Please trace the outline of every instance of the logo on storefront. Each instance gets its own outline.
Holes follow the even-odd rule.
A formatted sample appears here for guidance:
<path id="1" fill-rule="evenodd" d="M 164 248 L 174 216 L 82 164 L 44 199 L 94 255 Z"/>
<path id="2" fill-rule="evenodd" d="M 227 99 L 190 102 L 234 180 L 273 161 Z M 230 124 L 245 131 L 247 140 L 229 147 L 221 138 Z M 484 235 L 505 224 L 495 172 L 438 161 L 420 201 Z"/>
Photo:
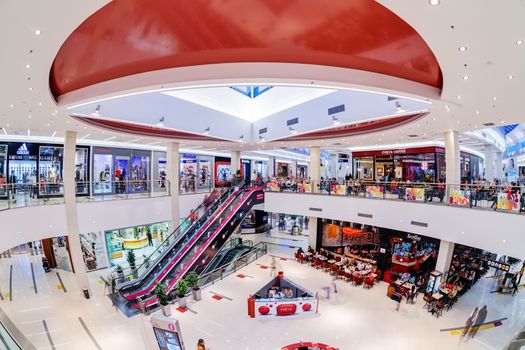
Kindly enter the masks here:
<path id="1" fill-rule="evenodd" d="M 407 238 L 412 240 L 415 241 L 419 241 L 421 240 L 421 236 L 420 236 L 416 234 L 407 234 Z"/>
<path id="2" fill-rule="evenodd" d="M 406 149 L 397 149 L 393 150 L 385 150 L 381 151 L 381 154 L 384 155 L 403 154 L 406 154 Z"/>
<path id="3" fill-rule="evenodd" d="M 19 148 L 16 153 L 18 155 L 29 155 L 29 151 L 25 143 L 23 143 Z"/>

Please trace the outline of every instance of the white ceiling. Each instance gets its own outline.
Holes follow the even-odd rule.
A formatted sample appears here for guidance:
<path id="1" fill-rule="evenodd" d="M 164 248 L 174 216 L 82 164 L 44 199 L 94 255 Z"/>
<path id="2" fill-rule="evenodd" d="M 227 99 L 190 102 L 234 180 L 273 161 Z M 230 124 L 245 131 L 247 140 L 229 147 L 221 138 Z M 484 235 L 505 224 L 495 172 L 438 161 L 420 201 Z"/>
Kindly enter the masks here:
<path id="1" fill-rule="evenodd" d="M 289 108 L 298 105 L 336 91 L 331 89 L 312 88 L 293 86 L 275 86 L 255 98 L 251 98 L 229 87 L 222 87 L 214 87 L 174 90 L 162 93 L 184 100 L 252 122 L 253 122 Z"/>
<path id="2" fill-rule="evenodd" d="M 399 144 L 406 142 L 409 134 L 418 134 L 417 141 L 441 139 L 444 131 L 453 130 L 464 132 L 483 129 L 486 122 L 501 125 L 525 122 L 522 103 L 525 84 L 525 43 L 518 46 L 517 41 L 525 42 L 525 2 L 520 0 L 492 1 L 468 0 L 441 0 L 439 6 L 431 6 L 427 0 L 378 0 L 415 28 L 427 42 L 435 54 L 442 68 L 444 81 L 441 98 L 433 100 L 432 112 L 422 121 L 393 130 L 343 139 L 309 142 L 270 142 L 256 145 L 252 148 L 262 150 L 283 147 L 306 147 L 313 145 L 328 147 L 335 143 L 341 143 L 345 146 L 361 146 Z M 0 40 L 3 53 L 0 57 L 0 62 L 2 82 L 0 86 L 0 124 L 7 134 L 32 135 L 63 137 L 65 130 L 75 130 L 86 140 L 120 140 L 138 144 L 158 143 L 159 139 L 145 138 L 99 130 L 70 119 L 66 107 L 57 107 L 49 91 L 49 69 L 60 46 L 70 33 L 88 16 L 109 1 L 105 0 L 58 0 L 36 1 L 2 0 L 0 4 L 0 22 L 6 30 L 0 31 Z M 246 145 L 241 144 L 189 142 L 187 146 L 245 149 Z M 33 33 L 37 29 L 41 31 L 40 36 Z M 466 46 L 464 52 L 458 49 Z"/>

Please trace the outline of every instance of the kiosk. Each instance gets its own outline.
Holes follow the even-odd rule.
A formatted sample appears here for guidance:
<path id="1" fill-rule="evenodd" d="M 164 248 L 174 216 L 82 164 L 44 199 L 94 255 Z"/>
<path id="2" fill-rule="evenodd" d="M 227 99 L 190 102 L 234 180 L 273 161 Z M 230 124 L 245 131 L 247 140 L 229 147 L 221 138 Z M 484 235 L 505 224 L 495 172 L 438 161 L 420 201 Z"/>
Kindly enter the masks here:
<path id="1" fill-rule="evenodd" d="M 153 349 L 166 350 L 186 350 L 182 338 L 179 324 L 177 319 L 155 314 L 151 317 L 150 321 L 152 328 L 156 341 L 156 347 L 154 346 L 150 347 Z"/>

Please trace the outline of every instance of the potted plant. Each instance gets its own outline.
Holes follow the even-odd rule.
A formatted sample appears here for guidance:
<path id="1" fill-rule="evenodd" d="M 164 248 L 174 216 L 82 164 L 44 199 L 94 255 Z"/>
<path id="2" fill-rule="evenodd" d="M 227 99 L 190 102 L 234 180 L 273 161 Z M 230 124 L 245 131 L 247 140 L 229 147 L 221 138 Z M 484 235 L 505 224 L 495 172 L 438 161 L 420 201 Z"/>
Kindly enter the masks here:
<path id="1" fill-rule="evenodd" d="M 178 301 L 179 307 L 186 308 L 187 303 L 186 296 L 186 295 L 188 291 L 188 286 L 187 282 L 183 279 L 182 279 L 177 283 L 176 288 L 176 294 L 178 298 Z"/>
<path id="2" fill-rule="evenodd" d="M 129 250 L 127 253 L 127 261 L 129 265 L 132 272 L 134 272 L 136 268 L 136 259 L 135 254 L 133 250 Z"/>
<path id="3" fill-rule="evenodd" d="M 192 290 L 193 300 L 197 301 L 201 300 L 201 291 L 198 285 L 199 279 L 199 275 L 195 272 L 193 271 L 189 273 L 188 274 L 185 278 L 185 279 L 189 289 L 190 287 Z"/>
<path id="4" fill-rule="evenodd" d="M 120 283 L 122 283 L 124 280 L 124 274 L 123 269 L 121 265 L 116 265 L 117 282 Z"/>
<path id="5" fill-rule="evenodd" d="M 157 298 L 158 302 L 161 307 L 163 315 L 166 316 L 171 316 L 171 311 L 166 293 L 166 287 L 163 283 L 159 282 L 160 283 L 157 283 L 153 291 Z"/>

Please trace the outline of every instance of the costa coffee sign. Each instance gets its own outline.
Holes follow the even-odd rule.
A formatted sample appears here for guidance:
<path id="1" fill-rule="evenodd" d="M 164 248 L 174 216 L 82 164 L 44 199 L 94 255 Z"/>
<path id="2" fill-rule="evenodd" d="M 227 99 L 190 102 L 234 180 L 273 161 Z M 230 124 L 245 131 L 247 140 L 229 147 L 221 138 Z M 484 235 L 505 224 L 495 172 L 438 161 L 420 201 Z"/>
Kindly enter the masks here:
<path id="1" fill-rule="evenodd" d="M 397 149 L 393 150 L 383 150 L 381 151 L 381 155 L 385 155 L 402 154 L 406 154 L 406 149 Z"/>

